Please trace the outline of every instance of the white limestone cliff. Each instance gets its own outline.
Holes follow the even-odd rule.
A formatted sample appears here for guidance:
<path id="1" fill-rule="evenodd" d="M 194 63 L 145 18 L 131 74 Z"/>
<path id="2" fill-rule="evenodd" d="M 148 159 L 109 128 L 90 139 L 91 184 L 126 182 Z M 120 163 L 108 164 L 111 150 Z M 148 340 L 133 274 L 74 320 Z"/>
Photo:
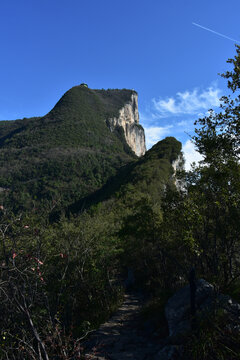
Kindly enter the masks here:
<path id="1" fill-rule="evenodd" d="M 145 138 L 144 130 L 139 123 L 138 101 L 138 97 L 137 93 L 133 92 L 130 101 L 125 104 L 124 107 L 119 110 L 119 115 L 120 116 L 108 119 L 107 124 L 112 132 L 118 126 L 122 127 L 124 132 L 125 138 L 127 143 L 136 155 L 140 157 L 144 155 L 146 151 Z"/>
<path id="2" fill-rule="evenodd" d="M 179 170 L 183 170 L 184 166 L 184 162 L 183 155 L 181 152 L 177 158 L 177 159 L 172 162 L 172 166 L 174 170 L 174 176 L 175 176 L 177 171 Z"/>
<path id="3" fill-rule="evenodd" d="M 177 189 L 182 191 L 186 191 L 186 185 L 184 180 L 179 178 L 177 178 L 176 173 L 177 175 L 177 171 L 181 171 L 184 170 L 184 160 L 182 152 L 178 157 L 177 159 L 172 162 L 173 171 L 173 175 L 172 176 Z"/>

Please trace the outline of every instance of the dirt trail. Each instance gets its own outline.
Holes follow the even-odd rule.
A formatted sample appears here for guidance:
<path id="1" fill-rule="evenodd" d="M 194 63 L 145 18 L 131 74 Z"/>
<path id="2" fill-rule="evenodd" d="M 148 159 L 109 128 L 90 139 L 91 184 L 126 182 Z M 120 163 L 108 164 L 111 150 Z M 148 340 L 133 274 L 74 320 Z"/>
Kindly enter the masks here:
<path id="1" fill-rule="evenodd" d="M 123 304 L 110 320 L 105 323 L 95 332 L 94 332 L 85 346 L 85 360 L 121 360 L 125 359 L 144 360 L 152 360 L 157 359 L 157 354 L 160 350 L 161 346 L 154 337 L 139 328 L 139 321 L 140 311 L 143 304 L 142 298 L 135 294 L 126 294 Z"/>

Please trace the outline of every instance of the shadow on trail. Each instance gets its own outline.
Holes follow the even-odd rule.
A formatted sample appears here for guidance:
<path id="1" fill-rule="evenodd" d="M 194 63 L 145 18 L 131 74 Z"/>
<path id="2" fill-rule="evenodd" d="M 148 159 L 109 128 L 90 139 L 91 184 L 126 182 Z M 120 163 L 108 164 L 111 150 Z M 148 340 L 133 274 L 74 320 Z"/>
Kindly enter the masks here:
<path id="1" fill-rule="evenodd" d="M 140 325 L 140 312 L 144 302 L 142 296 L 135 294 L 125 294 L 123 304 L 115 314 L 95 332 L 91 336 L 89 340 L 84 344 L 85 360 L 121 360 L 125 359 L 144 360 L 154 360 L 161 347 L 161 345 L 154 336 L 141 329 Z"/>

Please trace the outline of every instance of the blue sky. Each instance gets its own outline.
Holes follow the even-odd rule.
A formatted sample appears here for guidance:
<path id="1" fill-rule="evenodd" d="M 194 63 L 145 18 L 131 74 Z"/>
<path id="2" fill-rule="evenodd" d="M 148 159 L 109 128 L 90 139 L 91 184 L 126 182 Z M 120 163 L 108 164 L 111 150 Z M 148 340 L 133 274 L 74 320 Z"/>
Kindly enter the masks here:
<path id="1" fill-rule="evenodd" d="M 66 90 L 85 81 L 92 88 L 134 88 L 139 94 L 140 121 L 145 128 L 148 148 L 166 136 L 173 136 L 182 141 L 187 159 L 197 159 L 187 134 L 193 134 L 193 122 L 210 108 L 217 109 L 219 96 L 226 93 L 225 80 L 217 76 L 228 68 L 226 60 L 235 54 L 234 40 L 240 41 L 240 31 L 239 22 L 240 0 L 204 0 L 200 1 L 188 0 L 151 0 L 145 1 L 137 0 L 40 0 L 0 0 L 0 42 L 1 46 L 0 67 L 0 120 L 44 115 L 52 108 Z"/>

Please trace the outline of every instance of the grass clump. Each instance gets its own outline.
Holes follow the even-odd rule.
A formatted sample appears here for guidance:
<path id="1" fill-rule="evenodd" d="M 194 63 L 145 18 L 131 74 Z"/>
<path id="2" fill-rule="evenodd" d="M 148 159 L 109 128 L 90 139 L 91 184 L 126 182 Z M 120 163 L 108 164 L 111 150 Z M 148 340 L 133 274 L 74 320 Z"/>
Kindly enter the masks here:
<path id="1" fill-rule="evenodd" d="M 214 313 L 212 313 L 200 323 L 199 329 L 196 332 L 189 336 L 187 341 L 184 346 L 184 354 L 183 359 L 185 360 L 189 359 L 194 360 L 240 360 L 240 328 L 234 320 L 230 318 L 230 315 L 226 314 L 223 310 L 219 310 Z"/>

